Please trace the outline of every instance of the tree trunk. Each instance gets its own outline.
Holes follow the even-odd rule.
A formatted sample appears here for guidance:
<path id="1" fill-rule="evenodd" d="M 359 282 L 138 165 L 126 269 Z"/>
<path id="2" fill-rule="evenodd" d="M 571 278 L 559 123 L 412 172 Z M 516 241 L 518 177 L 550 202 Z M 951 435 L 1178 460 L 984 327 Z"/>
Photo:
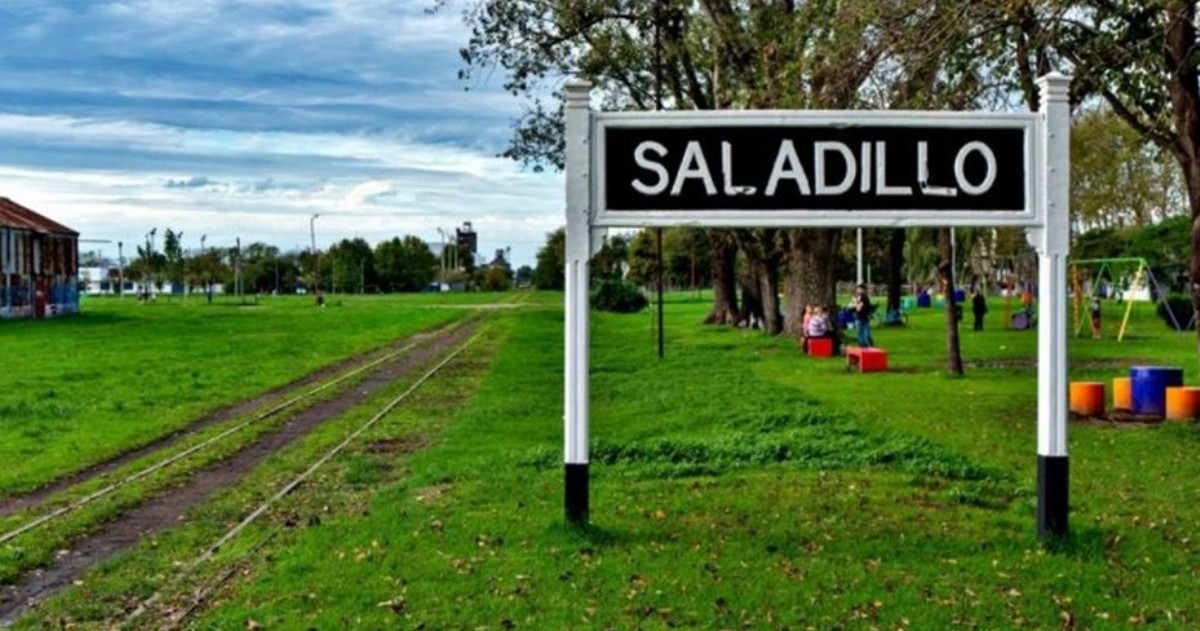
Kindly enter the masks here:
<path id="1" fill-rule="evenodd" d="M 1200 79 L 1192 62 L 1197 36 L 1195 21 L 1197 8 L 1194 3 L 1180 2 L 1169 9 L 1165 46 L 1165 66 L 1169 73 L 1168 88 L 1171 98 L 1171 107 L 1176 137 L 1175 144 L 1170 149 L 1182 167 L 1192 214 L 1192 248 L 1189 275 L 1194 311 L 1200 314 Z M 1200 363 L 1200 326 L 1197 326 L 1197 356 Z"/>
<path id="2" fill-rule="evenodd" d="M 964 374 L 960 345 L 958 323 L 958 308 L 954 300 L 953 244 L 951 238 L 949 228 L 939 228 L 937 232 L 940 259 L 938 267 L 940 280 L 943 282 L 946 319 L 947 371 L 952 375 L 959 376 Z"/>
<path id="3" fill-rule="evenodd" d="M 735 324 L 741 319 L 737 307 L 735 266 L 737 249 L 736 242 L 727 230 L 707 230 L 710 246 L 710 257 L 713 287 L 713 305 L 709 315 L 704 320 L 704 324 Z"/>
<path id="4" fill-rule="evenodd" d="M 788 332 L 800 339 L 804 307 L 808 305 L 824 305 L 831 309 L 830 314 L 836 315 L 837 306 L 836 291 L 836 264 L 841 234 L 839 229 L 792 229 L 785 233 L 784 242 L 787 247 L 785 256 L 786 274 L 783 282 L 786 305 L 785 323 Z"/>
<path id="5" fill-rule="evenodd" d="M 739 277 L 738 284 L 741 290 L 741 308 L 740 312 L 741 318 L 740 325 L 744 324 L 748 328 L 755 328 L 761 326 L 763 319 L 763 307 L 761 295 L 761 286 L 756 271 L 752 269 L 747 269 L 744 274 Z"/>
<path id="6" fill-rule="evenodd" d="M 783 330 L 783 317 L 781 312 L 779 296 L 779 270 L 778 257 L 773 257 L 758 270 L 761 292 L 764 330 L 770 335 L 779 335 Z"/>
<path id="7" fill-rule="evenodd" d="M 893 228 L 891 232 L 889 244 L 889 263 L 887 281 L 887 309 L 886 313 L 899 313 L 901 308 L 901 295 L 903 279 L 904 249 L 906 238 L 906 230 L 902 228 Z M 897 319 L 894 324 L 902 324 L 902 320 Z"/>
<path id="8" fill-rule="evenodd" d="M 752 277 L 755 287 L 751 290 L 744 285 L 744 292 L 751 291 L 755 298 L 753 312 L 748 312 L 750 302 L 744 301 L 743 318 L 749 318 L 753 314 L 766 332 L 771 335 L 777 335 L 783 331 L 783 320 L 779 299 L 779 270 L 781 263 L 781 254 L 778 242 L 779 235 L 777 229 L 738 229 L 735 233 L 741 251 L 745 258 L 747 273 Z"/>

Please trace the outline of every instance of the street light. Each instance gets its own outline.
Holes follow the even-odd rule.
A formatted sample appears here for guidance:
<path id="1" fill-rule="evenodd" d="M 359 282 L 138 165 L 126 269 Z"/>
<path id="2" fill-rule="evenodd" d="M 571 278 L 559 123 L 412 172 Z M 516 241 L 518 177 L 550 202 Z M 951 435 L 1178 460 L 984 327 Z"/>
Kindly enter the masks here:
<path id="1" fill-rule="evenodd" d="M 442 285 L 444 285 L 446 278 L 446 233 L 441 227 L 436 227 L 441 239 L 440 262 L 439 286 L 438 291 L 442 291 Z"/>
<path id="2" fill-rule="evenodd" d="M 310 218 L 310 233 L 312 250 L 315 260 L 314 287 L 314 291 L 316 298 L 316 304 L 320 306 L 323 302 L 320 292 L 320 263 L 319 252 L 317 251 L 315 239 L 315 221 L 321 214 L 313 214 Z"/>
<path id="3" fill-rule="evenodd" d="M 146 287 L 142 289 L 145 300 L 149 301 L 154 292 L 155 275 L 154 274 L 154 240 L 158 228 L 154 228 L 147 233 L 147 246 L 145 255 L 146 261 L 146 268 L 149 272 L 148 276 L 149 280 Z"/>
<path id="4" fill-rule="evenodd" d="M 123 272 L 124 263 L 123 250 L 123 242 L 118 240 L 118 288 L 117 293 L 119 297 L 123 297 L 123 289 L 124 285 Z"/>
<path id="5" fill-rule="evenodd" d="M 204 300 L 212 302 L 212 287 L 209 281 L 209 273 L 208 266 L 204 261 L 204 241 L 209 238 L 209 235 L 203 234 L 200 237 L 200 258 L 197 263 L 200 265 L 200 271 L 204 277 Z"/>

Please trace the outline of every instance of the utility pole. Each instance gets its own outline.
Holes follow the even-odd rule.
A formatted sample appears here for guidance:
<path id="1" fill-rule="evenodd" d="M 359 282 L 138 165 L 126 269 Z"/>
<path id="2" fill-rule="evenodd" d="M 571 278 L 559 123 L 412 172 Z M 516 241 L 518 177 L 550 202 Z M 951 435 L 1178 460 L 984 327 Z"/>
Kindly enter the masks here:
<path id="1" fill-rule="evenodd" d="M 315 220 L 321 215 L 317 214 L 313 214 L 310 218 L 310 232 L 312 253 L 315 262 L 314 281 L 314 290 L 316 303 L 319 307 L 324 304 L 320 293 L 320 258 L 319 253 L 316 247 L 315 234 Z"/>
<path id="2" fill-rule="evenodd" d="M 441 292 L 446 282 L 446 258 L 447 254 L 446 247 L 446 236 L 444 230 L 438 226 L 437 230 L 441 240 L 441 248 L 439 257 L 440 261 L 439 274 L 439 292 Z"/>
<path id="3" fill-rule="evenodd" d="M 153 295 L 155 278 L 154 271 L 154 241 L 157 228 L 153 228 L 147 235 L 146 260 L 146 267 L 149 279 L 146 287 L 143 292 L 147 300 Z"/>
<path id="4" fill-rule="evenodd" d="M 664 357 L 664 342 L 663 319 L 664 297 L 663 260 L 662 246 L 663 234 L 662 227 L 657 227 L 656 233 L 657 303 L 657 353 L 660 360 Z M 654 29 L 653 33 L 654 45 L 654 55 L 653 59 L 655 111 L 662 111 L 662 76 L 660 25 L 662 18 L 662 0 L 654 0 L 653 15 Z"/>
<path id="5" fill-rule="evenodd" d="M 123 268 L 124 264 L 123 253 L 123 242 L 118 240 L 118 288 L 117 293 L 118 297 L 123 297 Z"/>
<path id="6" fill-rule="evenodd" d="M 205 250 L 206 234 L 202 234 L 200 241 L 201 245 L 200 258 L 202 281 L 204 288 L 206 301 L 211 304 L 212 296 L 210 271 L 207 266 L 207 261 L 205 257 Z"/>
<path id="7" fill-rule="evenodd" d="M 240 237 L 237 237 L 235 241 L 234 272 L 235 270 L 235 290 L 241 301 L 244 305 L 244 297 L 242 284 L 241 271 Z"/>
<path id="8" fill-rule="evenodd" d="M 863 244 L 863 228 L 856 228 L 856 235 L 857 268 L 856 285 L 862 285 L 864 281 L 864 267 Z"/>

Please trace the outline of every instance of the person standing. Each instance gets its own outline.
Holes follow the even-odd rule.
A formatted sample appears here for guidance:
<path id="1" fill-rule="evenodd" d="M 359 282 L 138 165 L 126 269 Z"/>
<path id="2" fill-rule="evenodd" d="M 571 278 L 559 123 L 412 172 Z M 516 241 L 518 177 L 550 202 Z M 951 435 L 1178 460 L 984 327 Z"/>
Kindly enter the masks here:
<path id="1" fill-rule="evenodd" d="M 983 329 L 984 317 L 988 310 L 986 300 L 981 291 L 975 289 L 972 293 L 972 304 L 974 319 L 974 331 L 981 332 Z"/>
<path id="2" fill-rule="evenodd" d="M 1093 295 L 1089 306 L 1092 334 L 1093 339 L 1101 339 L 1101 302 L 1098 296 Z"/>
<path id="3" fill-rule="evenodd" d="M 858 346 L 863 347 L 874 347 L 870 325 L 870 319 L 873 309 L 865 285 L 859 284 L 856 289 L 852 303 L 854 314 Z"/>

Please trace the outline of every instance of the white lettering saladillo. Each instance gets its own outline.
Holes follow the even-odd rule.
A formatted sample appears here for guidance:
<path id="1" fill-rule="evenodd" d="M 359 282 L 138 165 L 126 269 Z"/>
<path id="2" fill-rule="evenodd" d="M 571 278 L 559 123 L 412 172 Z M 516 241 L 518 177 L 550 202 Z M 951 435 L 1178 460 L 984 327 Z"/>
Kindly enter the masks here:
<path id="1" fill-rule="evenodd" d="M 667 148 L 660 143 L 653 141 L 645 141 L 638 144 L 634 152 L 635 163 L 640 167 L 652 172 L 657 175 L 657 181 L 652 185 L 644 183 L 639 179 L 634 179 L 631 186 L 640 194 L 651 196 L 661 194 L 669 184 L 669 175 L 667 169 L 661 164 L 647 158 L 647 152 L 654 152 L 661 158 L 665 157 L 668 152 Z"/>
<path id="2" fill-rule="evenodd" d="M 735 185 L 733 182 L 733 168 L 732 143 L 723 140 L 722 144 L 722 163 L 723 185 L 723 192 L 726 196 L 749 195 L 754 195 L 758 189 L 755 186 L 747 185 Z"/>
<path id="3" fill-rule="evenodd" d="M 797 154 L 793 141 L 788 138 L 781 142 L 771 174 L 764 192 L 765 196 L 774 196 L 781 179 L 790 179 L 795 181 L 801 195 L 812 195 L 807 176 Z"/>
<path id="4" fill-rule="evenodd" d="M 910 196 L 913 194 L 911 186 L 898 186 L 888 185 L 886 179 L 887 166 L 886 163 L 886 154 L 887 150 L 885 141 L 879 141 L 875 143 L 875 174 L 876 176 L 875 187 L 877 195 L 887 195 Z"/>
<path id="5" fill-rule="evenodd" d="M 916 147 L 915 187 L 909 184 L 889 183 L 887 141 L 862 141 L 857 157 L 852 147 L 841 141 L 825 140 L 811 142 L 813 178 L 811 182 L 794 140 L 785 138 L 781 141 L 762 195 L 774 197 L 786 181 L 793 181 L 799 195 L 835 196 L 847 194 L 858 180 L 860 193 L 887 196 L 957 197 L 960 191 L 971 196 L 983 195 L 992 189 L 998 178 L 997 160 L 993 149 L 981 141 L 968 142 L 959 148 L 953 164 L 953 174 L 957 187 L 930 184 L 929 141 L 917 141 Z M 661 142 L 646 140 L 636 146 L 633 153 L 634 164 L 648 173 L 632 180 L 631 187 L 640 195 L 655 196 L 668 192 L 672 196 L 682 196 L 689 180 L 698 180 L 708 197 L 756 196 L 759 188 L 752 185 L 735 182 L 734 143 L 722 139 L 720 161 L 721 188 L 717 184 L 700 140 L 688 140 L 677 166 L 668 167 L 670 150 Z M 978 173 L 967 174 L 967 161 L 977 154 L 985 166 L 980 180 Z M 839 158 L 845 168 L 840 172 L 829 168 Z M 837 173 L 841 181 L 829 182 L 831 173 Z M 669 168 L 675 168 L 674 178 Z"/>
<path id="6" fill-rule="evenodd" d="M 689 141 L 686 147 L 670 193 L 673 197 L 680 195 L 686 180 L 697 178 L 702 180 L 707 196 L 717 196 L 717 189 L 713 180 L 699 141 Z"/>
<path id="7" fill-rule="evenodd" d="M 957 154 L 954 166 L 955 177 L 960 188 L 968 195 L 981 195 L 990 190 L 996 180 L 997 170 L 996 158 L 990 147 L 981 141 L 972 141 L 963 146 Z M 987 168 L 983 181 L 978 184 L 968 182 L 965 173 L 965 164 L 967 157 L 973 152 L 979 153 L 984 160 Z"/>
<path id="8" fill-rule="evenodd" d="M 918 144 L 917 174 L 918 184 L 922 193 L 929 196 L 954 197 L 957 195 L 957 189 L 950 187 L 934 186 L 929 184 L 928 155 L 928 143 L 921 140 Z"/>
<path id="9" fill-rule="evenodd" d="M 814 176 L 816 195 L 837 195 L 845 193 L 852 187 L 856 178 L 856 163 L 853 152 L 844 143 L 835 141 L 816 141 L 814 145 Z M 846 165 L 846 171 L 842 181 L 834 186 L 827 183 L 826 154 L 832 151 L 839 153 Z"/>

